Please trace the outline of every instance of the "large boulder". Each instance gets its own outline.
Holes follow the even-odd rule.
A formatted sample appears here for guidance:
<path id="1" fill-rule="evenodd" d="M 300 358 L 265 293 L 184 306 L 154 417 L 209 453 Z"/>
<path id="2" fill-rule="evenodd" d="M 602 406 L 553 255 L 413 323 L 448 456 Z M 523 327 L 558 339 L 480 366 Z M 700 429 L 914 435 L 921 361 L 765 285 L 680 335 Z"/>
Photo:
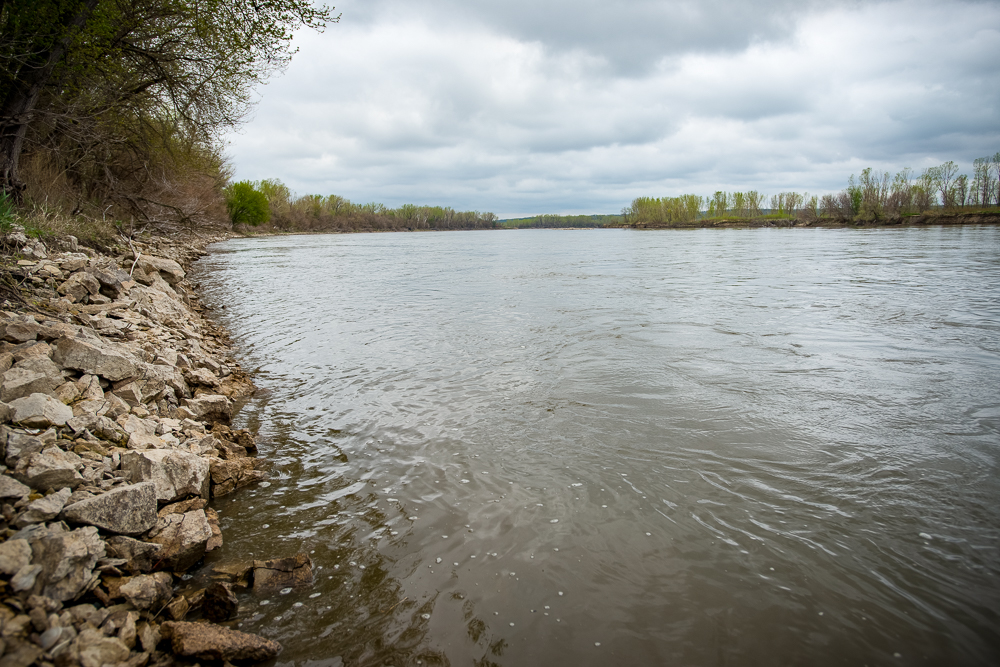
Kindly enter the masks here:
<path id="1" fill-rule="evenodd" d="M 72 337 L 63 337 L 58 340 L 52 359 L 62 367 L 80 371 L 87 374 L 100 376 L 114 382 L 135 376 L 138 362 L 128 347 L 94 338 Z"/>
<path id="2" fill-rule="evenodd" d="M 46 428 L 50 426 L 62 426 L 73 417 L 73 410 L 57 399 L 43 393 L 33 393 L 28 396 L 14 400 L 9 403 L 13 413 L 10 421 L 29 428 Z"/>
<path id="3" fill-rule="evenodd" d="M 98 576 L 92 573 L 97 561 L 105 556 L 105 548 L 96 528 L 90 526 L 71 531 L 59 522 L 50 524 L 30 526 L 13 535 L 11 539 L 26 539 L 31 545 L 33 566 L 39 566 L 40 570 L 35 577 L 31 592 L 61 601 L 75 599 L 88 589 Z"/>
<path id="4" fill-rule="evenodd" d="M 293 557 L 265 560 L 254 560 L 253 565 L 253 589 L 266 592 L 289 587 L 305 587 L 313 584 L 312 561 L 306 553 L 300 553 Z"/>
<path id="5" fill-rule="evenodd" d="M 192 453 L 165 449 L 140 450 L 122 453 L 121 467 L 129 481 L 134 483 L 152 481 L 155 485 L 157 500 L 163 503 L 175 501 L 189 495 L 198 495 L 206 499 L 209 494 L 210 468 L 206 460 Z"/>
<path id="6" fill-rule="evenodd" d="M 40 452 L 36 452 L 20 457 L 14 472 L 15 477 L 29 486 L 40 491 L 44 491 L 50 488 L 59 489 L 66 487 L 75 488 L 84 481 L 80 473 L 84 466 L 82 459 L 73 452 L 66 452 L 55 446 L 50 446 Z"/>
<path id="7" fill-rule="evenodd" d="M 72 504 L 63 510 L 63 519 L 71 523 L 92 525 L 112 533 L 127 535 L 135 535 L 143 533 L 154 527 L 157 521 L 157 504 L 155 484 L 151 481 L 117 487 L 98 496 Z"/>
<path id="8" fill-rule="evenodd" d="M 240 632 L 213 624 L 169 621 L 160 626 L 163 635 L 171 640 L 171 645 L 174 653 L 182 656 L 195 658 L 200 660 L 261 662 L 275 658 L 282 649 L 280 643 L 253 634 Z"/>
<path id="9" fill-rule="evenodd" d="M 212 530 L 203 509 L 179 514 L 172 514 L 160 519 L 155 529 L 150 532 L 149 541 L 163 546 L 159 556 L 165 567 L 177 571 L 187 570 L 204 557 L 207 543 L 212 538 Z"/>

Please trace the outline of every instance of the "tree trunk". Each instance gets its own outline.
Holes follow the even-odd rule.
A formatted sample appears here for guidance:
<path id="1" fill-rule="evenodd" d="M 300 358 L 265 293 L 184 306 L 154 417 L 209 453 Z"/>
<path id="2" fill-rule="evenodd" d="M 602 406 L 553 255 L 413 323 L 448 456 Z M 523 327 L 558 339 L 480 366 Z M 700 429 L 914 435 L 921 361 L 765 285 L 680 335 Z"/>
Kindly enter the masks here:
<path id="1" fill-rule="evenodd" d="M 64 27 L 64 34 L 45 52 L 46 45 L 39 44 L 40 52 L 33 60 L 35 64 L 25 66 L 26 74 L 15 79 L 3 100 L 0 110 L 0 191 L 8 193 L 18 204 L 22 201 L 25 187 L 19 176 L 19 161 L 28 127 L 42 91 L 50 79 L 55 68 L 65 55 L 76 31 L 83 27 L 99 0 L 85 0 L 79 12 L 69 18 Z"/>

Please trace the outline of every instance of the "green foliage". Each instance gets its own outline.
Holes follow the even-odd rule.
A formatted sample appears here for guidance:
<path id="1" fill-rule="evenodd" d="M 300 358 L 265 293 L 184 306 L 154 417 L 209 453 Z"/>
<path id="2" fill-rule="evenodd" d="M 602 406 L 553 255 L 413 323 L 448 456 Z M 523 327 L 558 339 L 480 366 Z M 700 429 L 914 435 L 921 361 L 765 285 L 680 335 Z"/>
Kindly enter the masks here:
<path id="1" fill-rule="evenodd" d="M 257 226 L 270 220 L 271 213 L 267 196 L 250 181 L 242 181 L 231 184 L 225 191 L 226 207 L 233 225 L 242 224 Z"/>

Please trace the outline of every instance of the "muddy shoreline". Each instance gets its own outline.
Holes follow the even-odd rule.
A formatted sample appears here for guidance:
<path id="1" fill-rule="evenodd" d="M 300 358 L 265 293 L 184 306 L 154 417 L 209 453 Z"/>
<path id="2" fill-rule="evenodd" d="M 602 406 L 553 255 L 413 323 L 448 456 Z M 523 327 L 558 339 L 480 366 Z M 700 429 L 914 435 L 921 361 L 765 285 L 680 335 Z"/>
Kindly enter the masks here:
<path id="1" fill-rule="evenodd" d="M 112 254 L 101 254 L 68 237 L 45 244 L 16 231 L 3 238 L 3 288 L 0 297 L 0 603 L 0 653 L 4 665 L 148 665 L 193 664 L 197 661 L 256 662 L 273 659 L 281 650 L 279 643 L 231 628 L 240 590 L 306 589 L 312 584 L 312 563 L 305 554 L 274 554 L 281 557 L 214 566 L 203 589 L 186 583 L 206 555 L 225 541 L 210 500 L 261 482 L 266 475 L 251 432 L 229 427 L 236 402 L 253 394 L 254 384 L 232 356 L 228 334 L 209 319 L 186 272 L 210 245 L 232 234 L 188 236 L 182 241 L 160 238 L 143 242 L 125 240 Z"/>

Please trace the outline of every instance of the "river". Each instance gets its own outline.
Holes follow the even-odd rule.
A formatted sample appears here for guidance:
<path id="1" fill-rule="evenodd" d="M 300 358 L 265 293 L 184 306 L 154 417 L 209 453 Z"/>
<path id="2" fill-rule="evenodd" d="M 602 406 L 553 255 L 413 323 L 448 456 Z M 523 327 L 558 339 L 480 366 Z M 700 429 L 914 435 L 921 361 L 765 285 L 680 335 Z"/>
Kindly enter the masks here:
<path id="1" fill-rule="evenodd" d="M 643 231 L 573 230 L 319 235 L 237 239 L 216 245 L 194 270 L 207 303 L 235 338 L 238 357 L 262 391 L 242 409 L 236 424 L 254 429 L 271 470 L 269 482 L 218 501 L 226 545 L 209 562 L 309 553 L 317 570 L 314 589 L 269 598 L 243 593 L 237 626 L 282 642 L 278 665 L 842 665 L 993 665 L 1000 659 L 1000 226 L 939 228 Z"/>

